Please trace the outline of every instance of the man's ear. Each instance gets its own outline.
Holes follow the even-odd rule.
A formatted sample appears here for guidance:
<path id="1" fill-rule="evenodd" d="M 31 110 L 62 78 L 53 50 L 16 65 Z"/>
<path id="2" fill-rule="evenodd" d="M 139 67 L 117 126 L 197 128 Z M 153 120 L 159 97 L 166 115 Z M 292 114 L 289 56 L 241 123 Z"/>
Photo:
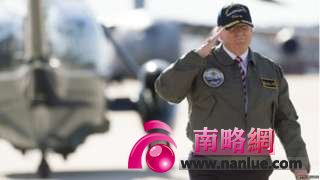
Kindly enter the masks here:
<path id="1" fill-rule="evenodd" d="M 218 38 L 219 41 L 222 42 L 223 42 L 224 37 L 223 39 L 223 33 L 225 32 L 221 32 Z"/>

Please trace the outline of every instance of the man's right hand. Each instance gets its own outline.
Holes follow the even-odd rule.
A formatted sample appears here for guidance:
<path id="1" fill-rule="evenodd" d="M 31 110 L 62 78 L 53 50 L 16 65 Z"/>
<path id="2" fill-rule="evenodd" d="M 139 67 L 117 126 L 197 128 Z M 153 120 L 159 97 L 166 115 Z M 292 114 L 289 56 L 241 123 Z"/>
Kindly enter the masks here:
<path id="1" fill-rule="evenodd" d="M 212 48 L 216 45 L 217 42 L 221 32 L 223 31 L 223 27 L 215 27 L 213 31 L 213 33 L 211 37 L 207 39 L 205 43 L 202 45 L 201 46 L 201 47 L 194 51 L 197 53 L 203 58 L 207 57 L 211 52 Z"/>

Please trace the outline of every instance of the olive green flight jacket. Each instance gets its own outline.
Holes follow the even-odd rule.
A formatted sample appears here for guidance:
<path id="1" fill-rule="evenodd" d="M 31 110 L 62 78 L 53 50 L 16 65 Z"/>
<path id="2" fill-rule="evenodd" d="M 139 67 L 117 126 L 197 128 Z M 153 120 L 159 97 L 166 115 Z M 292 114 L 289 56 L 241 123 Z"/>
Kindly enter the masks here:
<path id="1" fill-rule="evenodd" d="M 179 103 L 186 97 L 189 105 L 189 120 L 187 128 L 187 137 L 194 142 L 194 130 L 202 130 L 205 126 L 209 129 L 219 129 L 233 129 L 237 127 L 244 130 L 247 134 L 252 127 L 265 129 L 270 128 L 274 129 L 285 149 L 288 159 L 303 159 L 303 165 L 309 172 L 310 166 L 305 144 L 301 136 L 299 123 L 297 121 L 298 117 L 294 107 L 289 97 L 288 84 L 280 67 L 267 58 L 249 49 L 246 81 L 248 96 L 248 109 L 245 114 L 245 107 L 241 76 L 238 65 L 223 49 L 221 45 L 213 49 L 210 55 L 205 58 L 201 58 L 198 54 L 192 51 L 183 56 L 161 73 L 155 83 L 156 92 L 164 99 L 170 102 Z M 213 68 L 219 71 L 223 74 L 223 80 L 222 84 L 216 87 L 212 87 L 207 84 L 204 79 L 204 73 Z M 221 81 L 221 78 L 217 80 Z"/>

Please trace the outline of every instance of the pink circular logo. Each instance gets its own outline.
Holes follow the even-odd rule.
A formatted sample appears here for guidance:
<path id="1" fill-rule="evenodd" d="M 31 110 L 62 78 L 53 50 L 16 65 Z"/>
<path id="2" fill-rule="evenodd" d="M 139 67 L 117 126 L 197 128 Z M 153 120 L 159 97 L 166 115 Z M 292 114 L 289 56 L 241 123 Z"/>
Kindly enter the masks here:
<path id="1" fill-rule="evenodd" d="M 146 161 L 149 168 L 153 171 L 158 173 L 162 173 L 166 172 L 171 169 L 174 164 L 175 158 L 175 157 L 174 153 L 172 149 L 166 145 L 162 144 L 157 144 L 153 146 L 147 151 L 146 157 Z"/>
<path id="2" fill-rule="evenodd" d="M 158 173 L 162 173 L 166 172 L 172 168 L 174 164 L 175 160 L 175 156 L 173 150 L 169 147 L 169 143 L 170 144 L 177 148 L 176 144 L 172 138 L 166 134 L 161 132 L 153 132 L 144 136 L 137 141 L 133 147 L 130 153 L 128 161 L 128 169 L 142 169 L 142 165 L 141 160 L 143 152 L 146 147 L 150 146 L 151 143 L 157 142 L 167 142 L 168 145 L 162 144 L 156 144 L 149 148 L 146 155 L 146 162 L 149 168 L 153 171 Z M 169 133 L 172 133 L 172 129 L 165 123 L 158 120 L 152 120 L 144 123 L 144 131 L 148 132 L 154 129 L 159 129 L 164 130 Z"/>

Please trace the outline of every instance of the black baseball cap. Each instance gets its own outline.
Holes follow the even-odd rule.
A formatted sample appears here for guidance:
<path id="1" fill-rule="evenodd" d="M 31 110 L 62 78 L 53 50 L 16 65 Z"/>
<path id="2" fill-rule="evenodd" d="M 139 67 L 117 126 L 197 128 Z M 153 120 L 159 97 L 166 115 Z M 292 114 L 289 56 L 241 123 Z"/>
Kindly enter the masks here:
<path id="1" fill-rule="evenodd" d="M 222 26 L 226 28 L 227 29 L 232 27 L 237 24 L 242 23 L 244 23 L 252 27 L 253 27 L 252 21 L 251 17 L 250 12 L 247 6 L 241 4 L 235 3 L 237 4 L 231 4 L 223 7 L 220 12 L 218 16 L 217 23 L 218 26 Z"/>

